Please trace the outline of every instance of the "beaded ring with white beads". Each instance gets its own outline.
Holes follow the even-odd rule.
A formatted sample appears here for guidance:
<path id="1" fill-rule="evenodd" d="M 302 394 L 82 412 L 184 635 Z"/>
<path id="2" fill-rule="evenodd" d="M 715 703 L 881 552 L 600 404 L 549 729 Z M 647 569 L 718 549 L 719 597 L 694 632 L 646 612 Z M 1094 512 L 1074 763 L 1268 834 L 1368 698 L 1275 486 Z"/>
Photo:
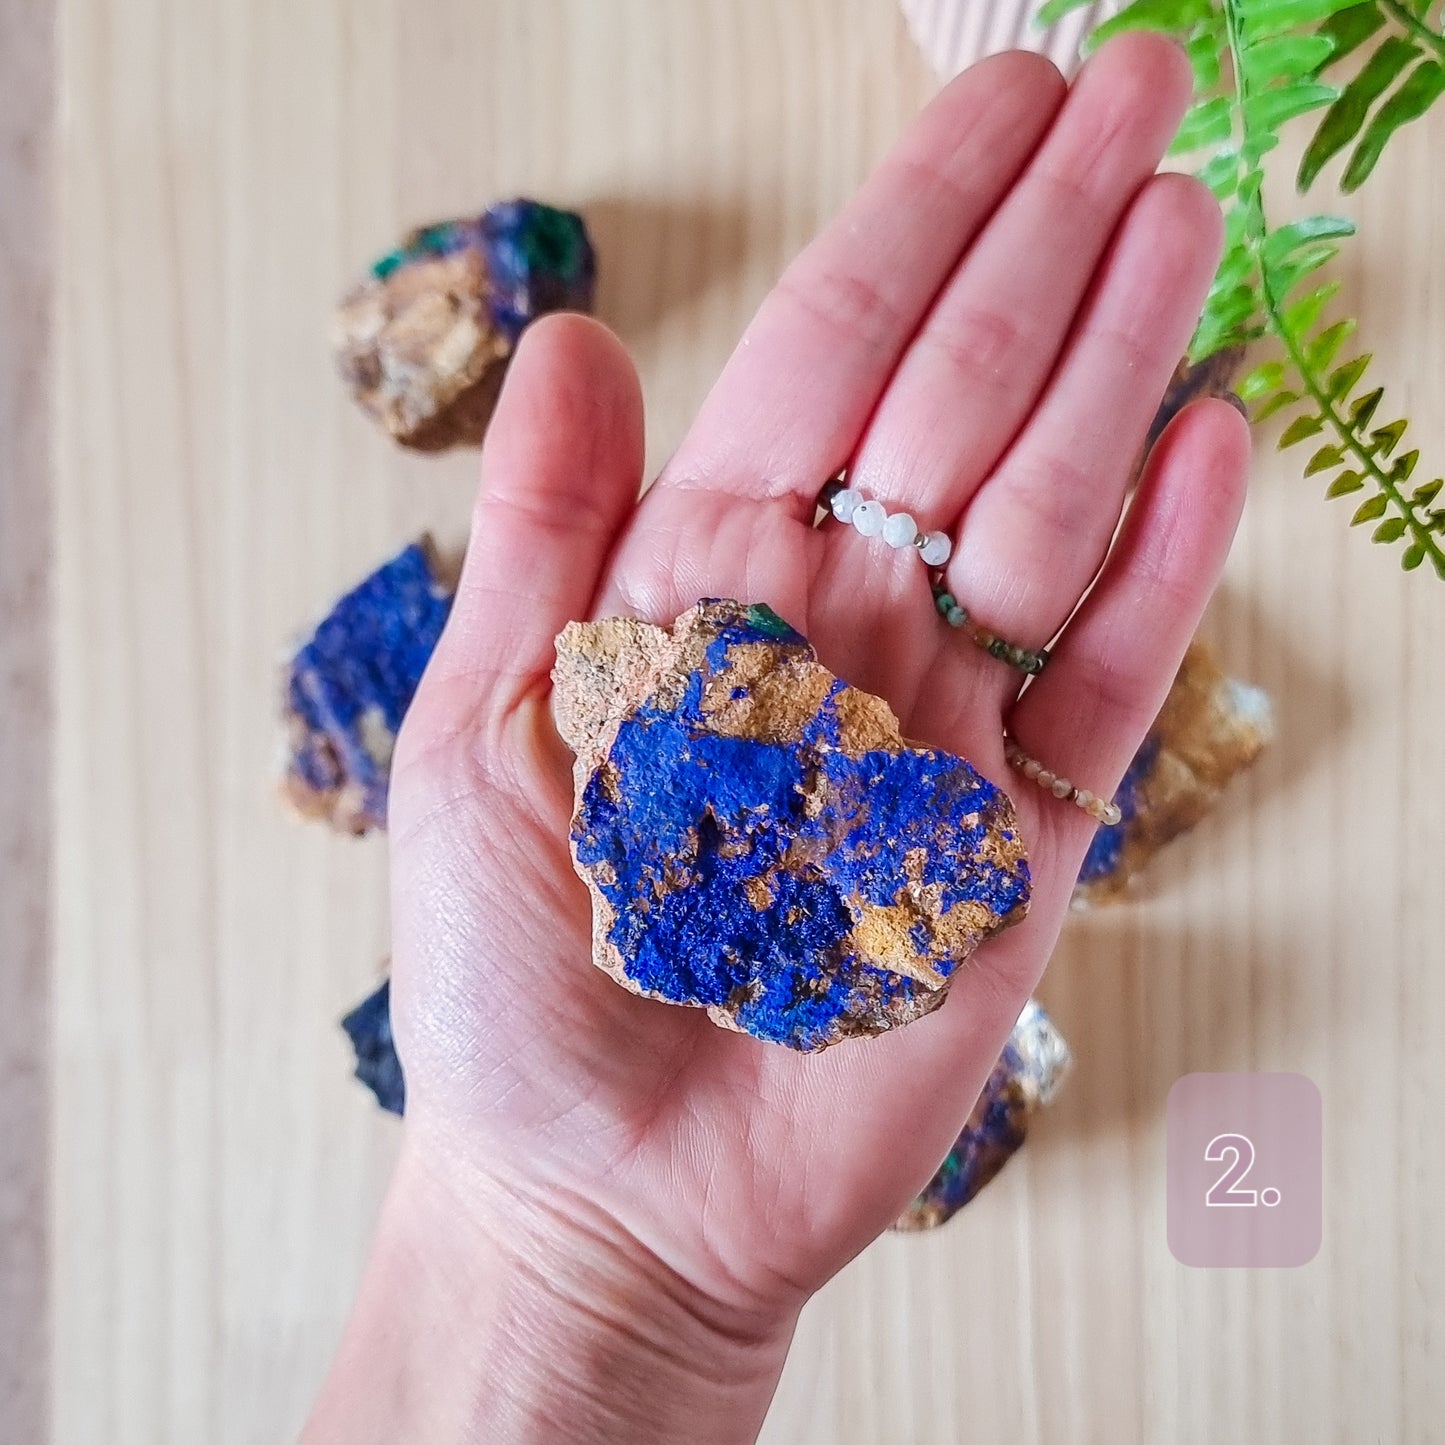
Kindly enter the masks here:
<path id="1" fill-rule="evenodd" d="M 825 486 L 818 501 L 839 521 L 853 526 L 863 537 L 879 536 L 894 549 L 914 547 L 926 565 L 932 568 L 943 568 L 952 553 L 952 540 L 942 531 L 921 532 L 914 518 L 906 512 L 889 513 L 877 500 L 865 500 L 859 492 L 835 481 Z"/>

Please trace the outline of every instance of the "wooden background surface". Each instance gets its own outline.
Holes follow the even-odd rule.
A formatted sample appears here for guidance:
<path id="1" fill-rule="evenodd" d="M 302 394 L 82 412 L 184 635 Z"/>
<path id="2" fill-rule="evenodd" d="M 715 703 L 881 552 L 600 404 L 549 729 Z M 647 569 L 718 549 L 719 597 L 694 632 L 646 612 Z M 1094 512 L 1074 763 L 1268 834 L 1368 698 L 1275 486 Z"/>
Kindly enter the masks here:
<path id="1" fill-rule="evenodd" d="M 335 1016 L 371 984 L 386 946 L 383 843 L 345 841 L 287 820 L 272 798 L 276 667 L 289 634 L 423 524 L 458 532 L 474 460 L 407 458 L 382 443 L 332 381 L 324 342 L 328 309 L 342 284 L 405 225 L 523 190 L 587 210 L 604 259 L 600 310 L 634 348 L 647 378 L 652 463 L 664 457 L 754 305 L 787 258 L 845 197 L 934 86 L 891 0 L 59 0 L 55 407 L 17 381 L 44 351 L 43 326 L 17 331 L 13 316 L 44 316 L 44 266 L 17 273 L 12 234 L 44 261 L 45 7 L 10 0 L 3 60 L 5 313 L 3 458 L 7 728 L 4 734 L 5 1234 L 0 1437 L 81 1445 L 260 1444 L 294 1432 L 327 1361 L 356 1276 L 397 1133 L 351 1082 Z M 959 1221 L 932 1236 L 881 1240 L 809 1309 L 766 1434 L 780 1442 L 1439 1440 L 1444 1402 L 1445 1180 L 1439 1150 L 1445 1071 L 1441 720 L 1445 586 L 1371 548 L 1288 462 L 1262 454 L 1249 514 L 1210 626 L 1233 669 L 1276 694 L 1282 740 L 1219 816 L 1160 863 L 1138 905 L 1071 923 L 1043 993 L 1077 1050 L 1078 1072 L 1020 1160 Z M 1163 1216 L 1163 1099 L 1180 1073 L 1258 1067 L 1305 1071 L 1326 1098 L 1326 1242 L 1314 1264 L 1291 1272 L 1191 1272 L 1168 1255 Z M 1445 455 L 1445 202 L 1429 196 L 1445 134 L 1445 112 L 1402 137 L 1355 209 L 1366 233 L 1343 270 L 1381 364 L 1437 466 Z M 33 666 L 45 623 L 44 510 L 17 503 L 50 478 L 56 524 L 52 674 Z M 43 898 L 53 824 L 53 947 L 26 901 Z M 30 1069 L 45 985 L 52 1009 L 48 1070 Z M 56 703 L 53 739 L 34 726 L 49 687 Z M 50 1138 L 38 1126 L 46 1078 L 55 1105 Z M 53 746 L 52 809 L 43 810 L 45 744 Z"/>
<path id="2" fill-rule="evenodd" d="M 0 0 L 0 1438 L 19 1442 L 45 1439 L 48 1368 L 49 1089 L 50 857 L 53 821 L 48 790 L 52 736 L 50 703 L 52 474 L 49 451 L 53 246 L 53 32 L 50 6 Z"/>

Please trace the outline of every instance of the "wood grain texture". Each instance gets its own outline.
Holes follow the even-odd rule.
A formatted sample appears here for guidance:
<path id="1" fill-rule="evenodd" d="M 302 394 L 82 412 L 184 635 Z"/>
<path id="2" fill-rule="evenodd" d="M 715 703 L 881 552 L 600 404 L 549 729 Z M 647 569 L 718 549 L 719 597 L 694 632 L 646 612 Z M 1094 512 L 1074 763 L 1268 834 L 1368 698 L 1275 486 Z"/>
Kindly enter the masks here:
<path id="1" fill-rule="evenodd" d="M 403 226 L 521 190 L 587 209 L 604 259 L 600 309 L 635 351 L 647 381 L 650 463 L 664 459 L 755 304 L 786 260 L 847 195 L 935 85 L 890 0 L 434 0 L 60 1 L 63 108 L 57 398 L 55 1101 L 53 1432 L 66 1445 L 259 1444 L 293 1433 L 324 1370 L 356 1277 L 396 1138 L 351 1082 L 335 1016 L 372 982 L 386 947 L 383 848 L 288 822 L 273 799 L 275 671 L 287 636 L 419 526 L 455 535 L 463 524 L 475 459 L 401 456 L 353 411 L 329 372 L 324 329 L 334 295 Z M 959 1221 L 932 1236 L 881 1240 L 810 1306 L 766 1432 L 770 1442 L 1339 1440 L 1439 1438 L 1445 1177 L 1437 1151 L 1445 1078 L 1439 759 L 1445 588 L 1368 546 L 1286 461 L 1261 453 L 1250 512 L 1210 626 L 1230 666 L 1276 694 L 1282 741 L 1217 818 L 1166 856 L 1138 905 L 1072 922 L 1043 990 L 1081 1063 L 1026 1152 Z M 1327 1151 L 1326 1245 L 1312 1266 L 1284 1273 L 1186 1271 L 1167 1254 L 1163 1213 L 1163 1099 L 1184 1071 L 1300 1069 L 1324 1091 Z M 1356 206 L 1366 240 L 1347 254 L 1346 279 L 1387 378 L 1434 455 L 1445 455 L 1445 204 L 1429 195 L 1445 130 L 1440 114 L 1403 135 Z"/>
<path id="2" fill-rule="evenodd" d="M 51 514 L 50 393 L 53 258 L 52 147 L 54 124 L 54 13 L 49 3 L 0 0 L 0 1439 L 23 1441 L 46 1439 L 49 1374 L 48 1228 L 50 1156 L 49 1019 L 51 798 L 50 793 Z"/>
<path id="3" fill-rule="evenodd" d="M 949 79 L 982 57 L 1005 49 L 1026 48 L 1046 55 L 1069 77 L 1079 66 L 1082 44 L 1094 27 L 1121 8 L 1117 0 L 1095 0 L 1052 26 L 1040 26 L 1035 19 L 1042 0 L 900 0 L 910 32 L 931 66 L 941 78 Z"/>

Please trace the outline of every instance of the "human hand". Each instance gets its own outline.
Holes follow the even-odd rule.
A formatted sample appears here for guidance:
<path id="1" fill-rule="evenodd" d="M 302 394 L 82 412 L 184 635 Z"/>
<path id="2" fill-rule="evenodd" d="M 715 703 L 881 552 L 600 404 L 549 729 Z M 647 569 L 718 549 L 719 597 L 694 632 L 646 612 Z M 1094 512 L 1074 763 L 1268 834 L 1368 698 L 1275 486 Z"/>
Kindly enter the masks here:
<path id="1" fill-rule="evenodd" d="M 1232 407 L 1205 401 L 1179 416 L 1157 446 L 1111 547 L 1145 431 L 1192 329 L 1219 253 L 1215 201 L 1192 179 L 1153 175 L 1190 94 L 1184 58 L 1157 38 L 1126 37 L 1102 49 L 1069 90 L 1047 61 L 1017 53 L 980 64 L 944 90 L 835 223 L 802 254 L 765 302 L 680 448 L 639 505 L 643 428 L 638 380 L 619 344 L 596 323 L 572 316 L 538 322 L 516 354 L 487 438 L 470 545 L 449 625 L 405 723 L 392 772 L 394 1022 L 409 1091 L 403 1164 L 326 1409 L 337 1410 L 341 1376 L 378 1372 L 377 1302 L 409 1294 L 405 1317 L 437 1347 L 414 1384 L 428 1395 L 433 1427 L 386 1438 L 512 1438 L 565 1419 L 564 1438 L 747 1440 L 761 1423 L 801 1302 L 897 1216 L 946 1154 L 1053 947 L 1094 822 L 1005 767 L 1003 727 L 1057 772 L 1108 797 L 1157 711 L 1221 568 L 1242 501 L 1248 431 Z M 569 861 L 570 761 L 549 714 L 553 638 L 567 620 L 622 612 L 665 623 L 703 595 L 766 602 L 808 637 L 833 672 L 890 700 L 908 736 L 966 757 L 1014 797 L 1034 879 L 1030 916 L 977 951 L 938 1012 L 894 1033 L 807 1056 L 716 1028 L 702 1012 L 635 998 L 589 964 L 590 902 Z M 949 588 L 991 630 L 1035 648 L 1063 629 L 1048 669 L 1020 700 L 1020 676 L 939 621 L 921 561 L 838 525 L 811 526 L 820 484 L 846 465 L 851 486 L 956 537 Z"/>

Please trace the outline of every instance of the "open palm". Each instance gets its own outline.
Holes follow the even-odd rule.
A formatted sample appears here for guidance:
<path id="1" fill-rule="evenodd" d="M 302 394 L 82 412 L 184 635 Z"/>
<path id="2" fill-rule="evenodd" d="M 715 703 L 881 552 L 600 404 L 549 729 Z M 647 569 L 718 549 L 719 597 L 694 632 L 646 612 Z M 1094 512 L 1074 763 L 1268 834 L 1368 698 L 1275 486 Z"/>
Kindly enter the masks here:
<path id="1" fill-rule="evenodd" d="M 641 502 L 642 432 L 639 383 L 620 345 L 598 324 L 574 316 L 539 322 L 518 349 L 487 441 L 471 543 L 451 620 L 402 733 L 392 791 L 396 1027 L 408 1082 L 409 1133 L 538 1207 L 602 1219 L 722 1305 L 751 1310 L 810 1292 L 895 1217 L 945 1155 L 1051 951 L 1093 823 L 1005 768 L 1003 727 L 1053 769 L 1108 796 L 1157 710 L 1222 564 L 1241 501 L 1248 440 L 1242 419 L 1222 402 L 1191 407 L 1166 432 L 1118 529 L 1146 429 L 1188 338 L 1217 258 L 1219 218 L 1211 197 L 1191 179 L 1153 174 L 1189 95 L 1184 59 L 1160 40 L 1126 36 L 1094 57 L 1070 90 L 1041 58 L 1014 53 L 978 65 L 942 92 L 837 221 L 792 266 L 758 314 L 680 449 Z M 1028 920 L 983 946 L 955 980 L 946 1007 L 905 1029 L 810 1056 L 717 1029 L 701 1012 L 634 997 L 589 964 L 589 901 L 567 858 L 571 765 L 549 713 L 553 638 L 567 620 L 622 612 L 665 623 L 704 595 L 767 603 L 809 638 L 835 673 L 890 700 L 908 736 L 965 756 L 1015 798 L 1035 882 Z M 1020 677 L 936 617 L 922 562 L 834 523 L 813 526 L 819 486 L 846 466 L 852 487 L 955 537 L 949 588 L 988 628 L 1030 647 L 1059 635 L 1048 671 L 1020 697 Z"/>

